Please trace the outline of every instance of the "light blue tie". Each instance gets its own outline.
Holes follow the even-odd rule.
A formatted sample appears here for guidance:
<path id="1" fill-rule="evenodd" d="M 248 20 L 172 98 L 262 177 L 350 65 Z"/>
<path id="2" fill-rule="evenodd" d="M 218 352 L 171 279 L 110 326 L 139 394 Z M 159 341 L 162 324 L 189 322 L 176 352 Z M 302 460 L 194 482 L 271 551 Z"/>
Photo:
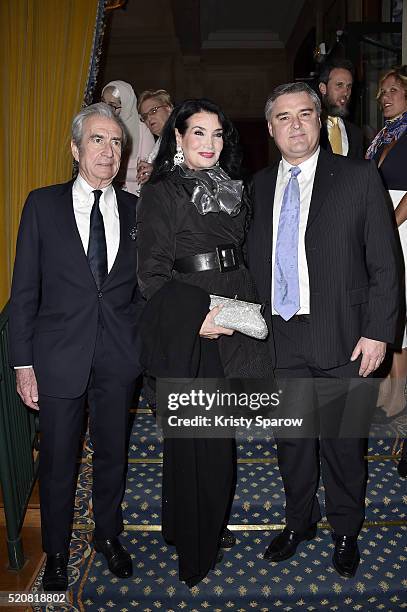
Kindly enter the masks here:
<path id="1" fill-rule="evenodd" d="M 274 273 L 274 298 L 273 302 L 274 308 L 284 320 L 288 321 L 300 308 L 298 259 L 298 250 L 300 207 L 300 191 L 297 176 L 301 171 L 300 167 L 295 166 L 290 169 L 291 175 L 284 192 L 279 220 L 275 254 Z"/>

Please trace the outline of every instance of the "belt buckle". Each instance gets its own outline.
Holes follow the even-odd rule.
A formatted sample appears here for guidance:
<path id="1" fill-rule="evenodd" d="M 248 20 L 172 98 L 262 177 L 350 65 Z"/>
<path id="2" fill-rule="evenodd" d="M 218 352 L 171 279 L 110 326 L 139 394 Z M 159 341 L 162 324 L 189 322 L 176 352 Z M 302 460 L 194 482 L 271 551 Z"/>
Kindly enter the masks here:
<path id="1" fill-rule="evenodd" d="M 233 271 L 238 269 L 239 265 L 237 250 L 234 244 L 223 244 L 217 246 L 216 249 L 217 259 L 218 257 L 219 268 L 221 272 Z M 231 257 L 233 262 L 230 266 L 225 262 L 227 255 L 226 251 L 231 251 Z"/>

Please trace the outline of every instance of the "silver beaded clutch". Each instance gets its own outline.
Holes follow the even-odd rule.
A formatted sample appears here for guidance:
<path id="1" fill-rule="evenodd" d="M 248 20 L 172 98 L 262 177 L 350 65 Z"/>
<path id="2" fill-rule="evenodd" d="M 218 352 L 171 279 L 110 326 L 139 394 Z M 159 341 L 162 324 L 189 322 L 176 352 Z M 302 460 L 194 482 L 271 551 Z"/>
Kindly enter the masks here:
<path id="1" fill-rule="evenodd" d="M 257 339 L 265 339 L 268 334 L 268 330 L 267 325 L 261 313 L 261 305 L 256 303 L 248 302 L 216 295 L 210 295 L 210 309 L 222 305 L 223 307 L 214 319 L 216 324 L 239 332 Z"/>

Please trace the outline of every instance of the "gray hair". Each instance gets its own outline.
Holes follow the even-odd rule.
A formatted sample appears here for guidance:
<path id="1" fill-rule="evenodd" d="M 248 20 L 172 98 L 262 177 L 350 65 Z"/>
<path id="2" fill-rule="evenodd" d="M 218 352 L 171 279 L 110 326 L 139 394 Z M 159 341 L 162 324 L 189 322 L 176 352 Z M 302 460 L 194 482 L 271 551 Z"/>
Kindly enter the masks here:
<path id="1" fill-rule="evenodd" d="M 321 115 L 321 103 L 318 95 L 306 82 L 295 82 L 281 85 L 275 88 L 267 100 L 265 107 L 265 116 L 267 121 L 270 121 L 273 104 L 277 98 L 285 94 L 300 93 L 307 93 L 313 102 L 318 115 Z"/>
<path id="2" fill-rule="evenodd" d="M 88 106 L 82 109 L 74 118 L 72 122 L 72 131 L 71 129 L 72 140 L 77 147 L 80 148 L 82 142 L 84 121 L 90 117 L 97 115 L 114 121 L 122 131 L 122 150 L 125 149 L 127 141 L 127 134 L 125 126 L 120 117 L 116 115 L 113 109 L 108 105 L 102 102 L 100 102 Z"/>

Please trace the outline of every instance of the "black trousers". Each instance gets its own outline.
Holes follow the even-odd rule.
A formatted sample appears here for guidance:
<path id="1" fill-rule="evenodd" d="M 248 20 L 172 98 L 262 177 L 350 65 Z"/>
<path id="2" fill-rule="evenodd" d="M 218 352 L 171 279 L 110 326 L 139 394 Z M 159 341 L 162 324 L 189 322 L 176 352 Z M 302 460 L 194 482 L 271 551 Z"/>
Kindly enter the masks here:
<path id="1" fill-rule="evenodd" d="M 122 387 L 109 370 L 109 363 L 104 354 L 103 329 L 99 330 L 91 373 L 86 393 L 79 398 L 69 399 L 39 395 L 41 439 L 39 477 L 43 550 L 48 554 L 68 552 L 72 526 L 76 485 L 78 448 L 83 423 L 86 401 L 89 408 L 89 424 L 90 436 L 93 447 L 93 485 L 92 494 L 95 525 L 95 538 L 102 539 L 117 536 L 123 530 L 121 503 L 123 497 L 127 464 L 127 438 L 129 418 L 129 409 L 135 389 L 136 373 L 134 382 Z"/>
<path id="2" fill-rule="evenodd" d="M 320 519 L 321 514 L 317 493 L 321 471 L 325 490 L 326 517 L 337 535 L 357 535 L 364 521 L 367 464 L 364 458 L 367 439 L 357 432 L 367 432 L 371 413 L 374 409 L 378 386 L 370 379 L 361 379 L 358 374 L 360 359 L 326 371 L 318 367 L 312 345 L 311 325 L 316 324 L 310 316 L 297 316 L 287 322 L 278 316 L 273 316 L 273 325 L 277 362 L 276 379 L 287 379 L 286 386 L 290 390 L 290 378 L 302 379 L 305 390 L 302 394 L 298 387 L 301 383 L 296 381 L 293 385 L 301 404 L 300 410 L 308 426 L 312 423 L 313 427 L 306 429 L 304 437 L 293 438 L 276 436 L 279 466 L 284 485 L 286 498 L 286 523 L 289 529 L 301 532 Z M 356 385 L 356 395 L 349 395 L 349 384 Z M 315 379 L 311 386 L 307 384 L 310 378 Z"/>

